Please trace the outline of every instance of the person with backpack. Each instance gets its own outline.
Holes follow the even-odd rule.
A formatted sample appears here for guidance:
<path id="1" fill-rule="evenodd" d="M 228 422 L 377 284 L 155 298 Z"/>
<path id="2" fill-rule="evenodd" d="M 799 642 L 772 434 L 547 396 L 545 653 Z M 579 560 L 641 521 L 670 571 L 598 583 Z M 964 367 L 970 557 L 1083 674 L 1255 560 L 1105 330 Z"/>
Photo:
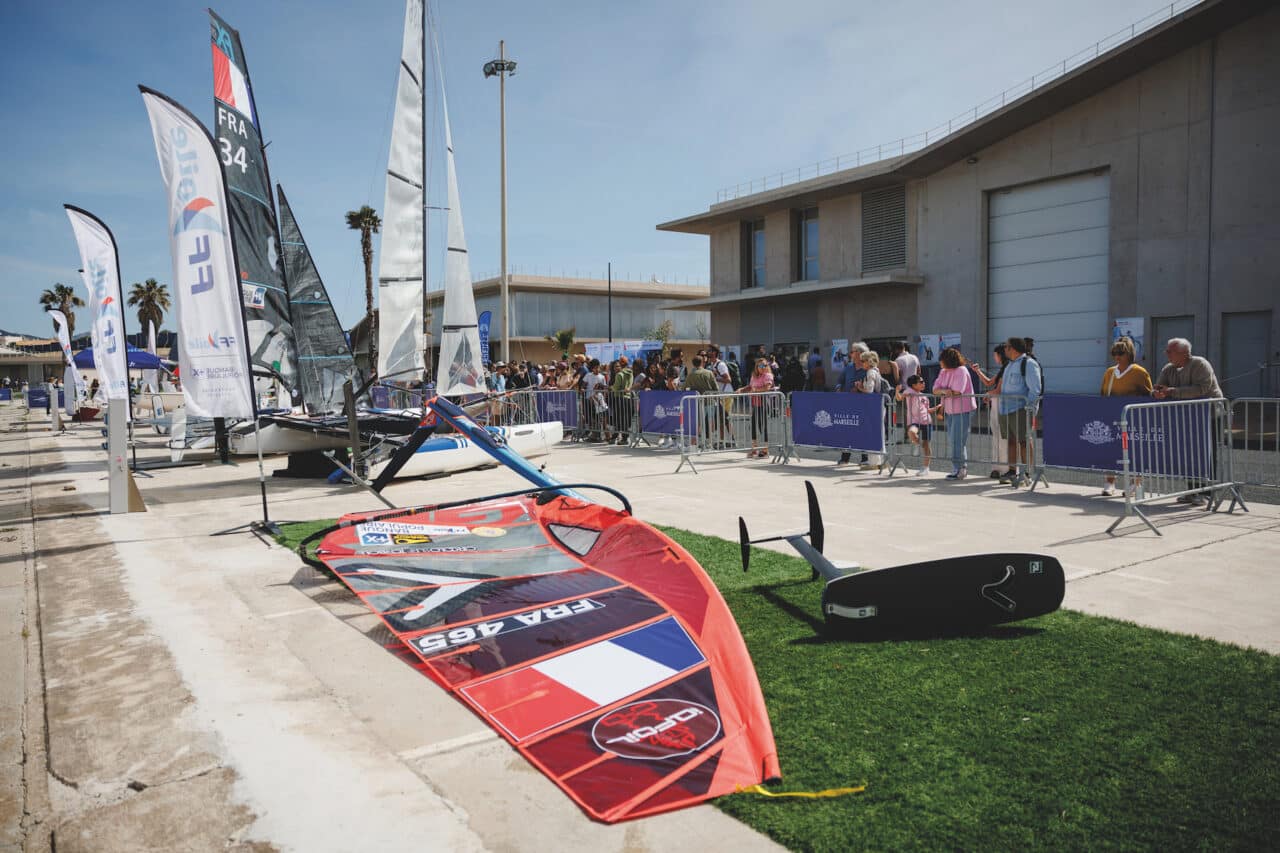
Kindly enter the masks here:
<path id="1" fill-rule="evenodd" d="M 741 370 L 734 353 L 730 352 L 726 365 L 733 387 L 735 391 L 742 388 L 746 384 L 742 378 L 741 374 Z"/>
<path id="2" fill-rule="evenodd" d="M 999 404 L 1000 432 L 1007 437 L 1009 468 L 998 482 L 1016 487 L 1030 482 L 1030 470 L 1033 460 L 1028 448 L 1029 443 L 1034 447 L 1034 416 L 1043 393 L 1043 375 L 1039 363 L 1028 355 L 1026 340 L 1020 337 L 1010 337 L 1005 344 L 1006 365 L 1003 374 Z"/>

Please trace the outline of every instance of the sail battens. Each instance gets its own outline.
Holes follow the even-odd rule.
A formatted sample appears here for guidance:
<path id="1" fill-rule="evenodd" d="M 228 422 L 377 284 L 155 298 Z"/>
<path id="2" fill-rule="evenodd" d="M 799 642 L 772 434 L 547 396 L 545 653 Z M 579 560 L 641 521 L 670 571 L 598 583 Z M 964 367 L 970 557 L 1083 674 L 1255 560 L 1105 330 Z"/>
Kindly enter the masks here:
<path id="1" fill-rule="evenodd" d="M 422 190 L 423 186 L 421 183 L 403 175 L 397 173 L 391 170 L 387 171 L 388 176 L 393 177 L 417 189 Z"/>
<path id="2" fill-rule="evenodd" d="M 400 64 L 401 68 L 405 71 L 413 82 L 421 89 L 421 81 L 412 68 L 402 59 Z"/>
<path id="3" fill-rule="evenodd" d="M 452 252 L 457 252 L 465 254 L 469 251 L 465 248 L 454 247 L 450 246 L 451 247 L 447 247 L 447 251 Z"/>
<path id="4" fill-rule="evenodd" d="M 264 199 L 253 193 L 243 189 L 235 187 L 228 187 L 231 191 L 239 195 L 247 197 L 255 201 L 263 207 L 269 207 L 268 202 Z"/>
<path id="5" fill-rule="evenodd" d="M 414 282 L 420 282 L 422 281 L 421 277 L 403 277 L 401 278 L 379 278 L 378 280 L 380 284 L 389 283 Z"/>

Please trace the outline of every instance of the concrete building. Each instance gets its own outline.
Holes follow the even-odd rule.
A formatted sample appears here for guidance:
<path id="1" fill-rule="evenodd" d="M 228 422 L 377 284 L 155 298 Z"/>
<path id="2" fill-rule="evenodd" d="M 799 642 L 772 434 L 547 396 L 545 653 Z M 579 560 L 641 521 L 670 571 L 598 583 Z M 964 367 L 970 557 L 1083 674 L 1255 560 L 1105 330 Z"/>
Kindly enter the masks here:
<path id="1" fill-rule="evenodd" d="M 612 281 L 612 297 L 608 280 L 597 279 L 512 275 L 509 280 L 512 358 L 543 363 L 559 358 L 560 350 L 544 339 L 560 329 L 576 328 L 575 352 L 584 352 L 583 344 L 610 340 L 610 304 L 612 308 L 612 340 L 643 339 L 668 320 L 673 325 L 669 345 L 690 348 L 707 341 L 710 319 L 706 309 L 690 311 L 671 310 L 670 305 L 706 299 L 710 294 L 708 287 L 618 280 Z M 492 311 L 491 350 L 495 359 L 506 358 L 501 351 L 500 278 L 494 277 L 474 282 L 473 287 L 477 312 Z M 428 292 L 427 311 L 430 315 L 430 341 L 440 340 L 443 291 Z"/>
<path id="2" fill-rule="evenodd" d="M 1260 0 L 1206 0 L 1072 69 L 1064 63 L 1065 73 L 950 133 L 940 133 L 917 151 L 714 204 L 705 212 L 661 224 L 660 230 L 710 235 L 711 295 L 673 307 L 710 311 L 713 340 L 746 344 L 824 346 L 839 338 L 889 341 L 926 333 L 960 333 L 964 352 L 988 365 L 991 344 L 1013 334 L 1033 336 L 1051 390 L 1097 393 L 1116 318 L 1143 318 L 1147 367 L 1163 365 L 1163 340 L 1182 335 L 1213 362 L 1233 397 L 1263 392 L 1260 364 L 1276 360 L 1280 315 L 1280 6 Z"/>

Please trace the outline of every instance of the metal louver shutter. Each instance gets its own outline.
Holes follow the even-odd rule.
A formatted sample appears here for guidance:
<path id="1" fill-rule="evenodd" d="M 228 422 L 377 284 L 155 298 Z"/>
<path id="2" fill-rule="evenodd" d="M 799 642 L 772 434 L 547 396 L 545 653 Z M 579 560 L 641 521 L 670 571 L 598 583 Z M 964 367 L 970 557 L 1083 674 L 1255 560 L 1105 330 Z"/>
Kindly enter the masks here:
<path id="1" fill-rule="evenodd" d="M 1100 378 L 1109 361 L 1110 328 L 1109 311 L 1109 173 L 1068 176 L 989 193 L 988 253 L 988 341 L 1000 341 L 1012 336 L 1035 338 L 1035 352 L 1045 370 L 1045 385 L 1056 393 L 1097 393 Z"/>
<path id="2" fill-rule="evenodd" d="M 863 272 L 906 266 L 906 229 L 905 186 L 899 185 L 878 190 L 863 192 L 862 197 L 862 268 Z"/>

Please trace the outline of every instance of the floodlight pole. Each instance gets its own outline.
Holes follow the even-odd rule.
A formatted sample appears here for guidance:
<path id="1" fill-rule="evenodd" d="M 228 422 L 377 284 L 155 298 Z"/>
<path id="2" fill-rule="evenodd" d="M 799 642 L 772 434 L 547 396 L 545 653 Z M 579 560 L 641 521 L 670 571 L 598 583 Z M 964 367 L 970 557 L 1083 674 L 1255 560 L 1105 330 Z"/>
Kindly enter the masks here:
<path id="1" fill-rule="evenodd" d="M 500 303 L 501 301 L 503 359 L 509 361 L 511 357 L 510 342 L 508 256 L 507 245 L 507 188 L 506 165 L 505 102 L 505 80 L 507 75 L 515 73 L 517 62 L 505 57 L 505 40 L 499 40 L 499 58 L 485 63 L 483 71 L 485 77 L 498 76 L 500 96 L 500 119 L 501 251 Z"/>

